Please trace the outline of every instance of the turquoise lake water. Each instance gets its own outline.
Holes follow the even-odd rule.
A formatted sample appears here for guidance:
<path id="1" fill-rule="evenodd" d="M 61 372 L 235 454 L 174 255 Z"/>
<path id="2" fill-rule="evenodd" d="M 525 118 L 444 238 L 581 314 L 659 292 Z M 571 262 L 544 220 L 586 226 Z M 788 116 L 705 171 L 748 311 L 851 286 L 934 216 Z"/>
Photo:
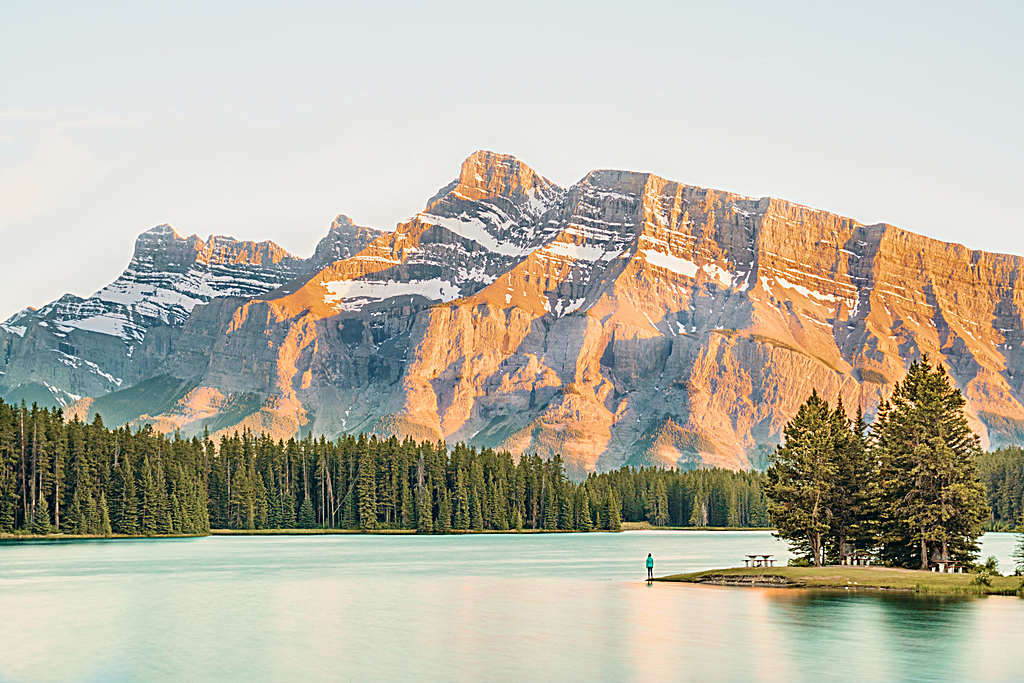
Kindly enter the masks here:
<path id="1" fill-rule="evenodd" d="M 240 537 L 0 544 L 0 681 L 407 680 L 585 680 L 988 681 L 1024 679 L 1024 599 L 999 597 L 959 599 L 644 583 L 646 553 L 655 554 L 657 575 L 740 564 L 745 553 L 772 552 L 784 563 L 786 547 L 767 532 L 648 532 L 614 534 Z M 1012 534 L 986 534 L 982 556 L 996 555 L 1007 572 L 1014 541 Z"/>

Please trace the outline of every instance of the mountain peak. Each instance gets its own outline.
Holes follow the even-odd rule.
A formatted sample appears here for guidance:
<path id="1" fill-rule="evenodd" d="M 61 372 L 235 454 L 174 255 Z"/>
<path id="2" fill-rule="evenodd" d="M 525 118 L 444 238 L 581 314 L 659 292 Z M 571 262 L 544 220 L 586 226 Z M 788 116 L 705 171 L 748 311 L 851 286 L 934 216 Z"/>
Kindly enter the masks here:
<path id="1" fill-rule="evenodd" d="M 359 227 L 352 218 L 344 214 L 340 214 L 332 221 L 331 230 L 339 230 L 345 228 L 354 228 Z"/>
<path id="2" fill-rule="evenodd" d="M 460 174 L 454 191 L 468 199 L 477 200 L 497 196 L 533 195 L 539 190 L 545 190 L 556 186 L 545 178 L 514 156 L 485 150 L 478 150 L 465 159 L 461 167 Z"/>
<path id="3" fill-rule="evenodd" d="M 332 222 L 328 233 L 317 245 L 312 261 L 316 268 L 320 268 L 330 263 L 348 258 L 359 252 L 385 231 L 359 225 L 350 217 L 344 214 L 339 214 Z"/>
<path id="4" fill-rule="evenodd" d="M 182 238 L 171 225 L 166 223 L 154 226 L 143 232 L 140 236 L 140 238 L 144 236 L 175 239 L 182 239 Z"/>

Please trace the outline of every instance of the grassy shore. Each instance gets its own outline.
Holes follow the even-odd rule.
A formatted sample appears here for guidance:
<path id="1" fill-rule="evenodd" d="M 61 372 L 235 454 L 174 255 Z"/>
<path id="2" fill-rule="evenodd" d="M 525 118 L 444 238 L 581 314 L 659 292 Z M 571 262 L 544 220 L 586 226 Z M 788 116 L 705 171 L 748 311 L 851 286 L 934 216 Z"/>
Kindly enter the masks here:
<path id="1" fill-rule="evenodd" d="M 415 534 L 415 529 L 379 529 L 368 531 L 357 529 L 335 529 L 315 528 L 313 529 L 261 529 L 249 530 L 227 529 L 211 529 L 208 535 L 223 536 L 305 535 L 340 535 L 363 534 L 398 535 Z M 25 541 L 110 539 L 159 538 L 190 538 L 205 535 L 157 535 L 153 536 L 113 534 L 109 536 L 68 534 L 58 534 L 36 535 L 25 533 L 0 533 L 0 542 L 9 541 Z M 623 522 L 621 531 L 652 530 L 718 531 L 753 531 L 766 529 L 747 527 L 666 527 L 653 526 L 646 522 Z M 451 530 L 444 534 L 542 534 L 579 533 L 575 530 L 519 529 L 518 530 Z M 589 533 L 618 533 L 595 529 Z"/>
<path id="2" fill-rule="evenodd" d="M 976 574 L 943 574 L 927 571 L 880 567 L 829 566 L 825 567 L 784 567 L 716 569 L 661 577 L 655 581 L 697 583 L 734 586 L 860 590 L 887 590 L 912 592 L 925 594 L 974 595 L 1024 595 L 1024 576 L 990 577 L 991 585 L 975 584 Z"/>
<path id="3" fill-rule="evenodd" d="M 210 535 L 231 536 L 293 535 L 403 535 L 420 533 L 413 529 L 377 529 L 371 530 L 314 528 L 312 529 L 261 529 L 249 530 L 227 529 L 211 529 Z M 450 530 L 446 532 L 438 532 L 425 535 L 469 535 L 492 534 L 553 534 L 580 533 L 573 530 L 527 529 L 493 530 L 489 529 L 483 530 Z M 594 530 L 588 533 L 618 533 L 605 530 Z"/>
<path id="4" fill-rule="evenodd" d="M 55 533 L 45 534 L 9 533 L 0 533 L 0 542 L 60 541 L 89 540 L 98 540 L 143 539 L 158 538 L 162 539 L 173 538 L 197 538 L 206 534 L 181 534 L 159 535 L 130 535 L 122 534 L 100 535 Z"/>
<path id="5" fill-rule="evenodd" d="M 659 526 L 651 525 L 649 522 L 644 521 L 640 522 L 622 522 L 622 531 L 651 530 L 708 531 L 772 531 L 774 527 L 733 527 L 723 526 L 719 527 L 707 526 Z"/>

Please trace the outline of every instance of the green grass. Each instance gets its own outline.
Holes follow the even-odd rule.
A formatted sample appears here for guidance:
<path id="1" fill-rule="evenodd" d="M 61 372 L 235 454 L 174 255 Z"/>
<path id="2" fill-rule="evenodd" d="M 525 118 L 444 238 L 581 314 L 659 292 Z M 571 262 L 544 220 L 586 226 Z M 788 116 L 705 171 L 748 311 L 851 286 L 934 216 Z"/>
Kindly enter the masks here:
<path id="1" fill-rule="evenodd" d="M 927 571 L 880 567 L 829 566 L 825 567 L 783 567 L 751 568 L 746 567 L 708 570 L 699 572 L 661 577 L 655 580 L 669 582 L 706 583 L 721 585 L 767 586 L 789 588 L 880 590 L 904 591 L 927 594 L 1002 595 L 1024 595 L 1024 578 L 1018 576 L 992 577 L 990 586 L 973 584 L 976 574 L 943 574 Z"/>

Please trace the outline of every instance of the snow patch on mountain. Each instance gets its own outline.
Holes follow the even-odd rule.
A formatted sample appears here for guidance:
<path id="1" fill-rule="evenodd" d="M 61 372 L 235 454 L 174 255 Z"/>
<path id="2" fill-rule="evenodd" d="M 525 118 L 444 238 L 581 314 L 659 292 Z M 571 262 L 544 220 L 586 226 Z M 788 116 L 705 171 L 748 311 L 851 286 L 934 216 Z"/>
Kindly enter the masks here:
<path id="1" fill-rule="evenodd" d="M 489 251 L 508 256 L 521 257 L 530 251 L 509 242 L 500 241 L 488 232 L 485 222 L 479 218 L 463 213 L 458 217 L 448 217 L 425 213 L 421 213 L 416 216 L 423 223 L 442 227 L 459 236 L 477 243 Z M 508 220 L 499 220 L 498 227 L 506 230 L 512 225 Z M 497 215 L 491 214 L 496 219 Z"/>
<path id="2" fill-rule="evenodd" d="M 324 299 L 325 303 L 334 305 L 337 310 L 356 311 L 371 303 L 400 296 L 410 296 L 417 295 L 436 301 L 450 301 L 459 297 L 459 288 L 450 282 L 439 278 L 425 280 L 398 281 L 392 280 L 383 281 L 365 280 L 340 280 L 321 283 L 326 292 Z"/>

